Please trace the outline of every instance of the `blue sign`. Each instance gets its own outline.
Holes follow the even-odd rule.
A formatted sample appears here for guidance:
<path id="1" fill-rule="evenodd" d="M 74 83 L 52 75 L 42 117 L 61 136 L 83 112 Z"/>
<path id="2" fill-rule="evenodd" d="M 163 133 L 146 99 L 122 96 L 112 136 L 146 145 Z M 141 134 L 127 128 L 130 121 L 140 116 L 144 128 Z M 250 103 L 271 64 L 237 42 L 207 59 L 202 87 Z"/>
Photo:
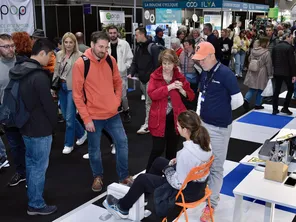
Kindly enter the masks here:
<path id="1" fill-rule="evenodd" d="M 92 14 L 92 9 L 91 4 L 83 4 L 83 8 L 84 14 Z"/>
<path id="2" fill-rule="evenodd" d="M 225 8 L 235 10 L 252 11 L 263 11 L 267 12 L 269 10 L 269 6 L 268 5 L 256 4 L 248 3 L 238 2 L 228 1 L 224 1 L 223 4 L 223 8 Z"/>
<path id="3" fill-rule="evenodd" d="M 222 4 L 223 0 L 191 0 L 193 1 L 190 0 L 186 1 L 181 1 L 173 2 L 175 1 L 167 2 L 143 2 L 143 8 L 222 8 Z"/>
<path id="4" fill-rule="evenodd" d="M 173 8 L 166 9 L 164 8 L 156 8 L 156 22 L 157 24 L 162 23 L 169 24 L 175 21 L 178 23 L 182 23 L 182 11 L 181 9 Z"/>

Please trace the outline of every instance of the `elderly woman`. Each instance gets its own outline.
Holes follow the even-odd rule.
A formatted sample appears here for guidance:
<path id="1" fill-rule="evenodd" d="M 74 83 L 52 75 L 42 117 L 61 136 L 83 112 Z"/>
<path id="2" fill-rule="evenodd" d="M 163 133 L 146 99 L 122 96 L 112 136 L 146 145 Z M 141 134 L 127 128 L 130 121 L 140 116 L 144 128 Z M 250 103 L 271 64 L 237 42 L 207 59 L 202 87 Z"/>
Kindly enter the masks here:
<path id="1" fill-rule="evenodd" d="M 182 101 L 182 97 L 186 98 L 190 101 L 194 99 L 195 95 L 185 77 L 179 70 L 177 66 L 179 61 L 176 54 L 173 50 L 167 49 L 160 54 L 160 64 L 163 64 L 151 74 L 148 90 L 148 94 L 152 101 L 149 117 L 148 127 L 153 138 L 153 146 L 146 169 L 148 172 L 152 164 L 156 158 L 161 156 L 166 148 L 166 159 L 172 159 L 176 157 L 177 148 L 179 139 L 176 129 L 176 120 L 178 115 L 182 112 L 186 110 L 186 108 Z"/>
<path id="2" fill-rule="evenodd" d="M 183 48 L 181 48 L 181 43 L 179 39 L 177 38 L 172 38 L 171 41 L 171 47 L 176 53 L 178 57 L 179 57 L 183 50 Z"/>
<path id="3" fill-rule="evenodd" d="M 72 70 L 73 66 L 76 61 L 82 54 L 78 49 L 78 45 L 76 37 L 73 33 L 67 32 L 62 39 L 62 50 L 59 51 L 56 56 L 56 63 L 55 68 L 54 75 L 53 79 L 59 78 L 60 84 L 59 94 L 58 92 L 62 114 L 66 122 L 66 128 L 64 145 L 63 154 L 68 154 L 72 152 L 74 144 L 75 137 L 77 138 L 76 145 L 82 145 L 85 141 L 87 137 L 87 134 L 80 122 L 76 118 L 76 108 L 72 96 Z"/>
<path id="4" fill-rule="evenodd" d="M 196 29 L 196 28 L 192 30 L 190 34 L 190 38 L 194 39 L 196 47 L 200 42 L 204 41 L 204 40 L 200 34 L 201 34 L 200 29 Z"/>

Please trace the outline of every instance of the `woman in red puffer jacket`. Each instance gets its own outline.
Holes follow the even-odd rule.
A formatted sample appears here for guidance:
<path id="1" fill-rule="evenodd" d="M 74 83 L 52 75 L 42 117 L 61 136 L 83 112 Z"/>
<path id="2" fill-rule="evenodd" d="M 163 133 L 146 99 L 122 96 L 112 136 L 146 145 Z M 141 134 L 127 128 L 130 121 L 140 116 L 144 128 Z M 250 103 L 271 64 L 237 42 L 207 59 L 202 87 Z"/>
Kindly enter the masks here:
<path id="1" fill-rule="evenodd" d="M 163 154 L 163 153 L 166 148 L 166 158 L 170 160 L 176 157 L 176 155 L 179 138 L 176 124 L 178 115 L 182 112 L 186 110 L 186 108 L 182 101 L 182 97 L 186 98 L 190 101 L 194 100 L 195 95 L 184 75 L 179 70 L 177 66 L 179 62 L 178 58 L 174 50 L 166 49 L 160 54 L 160 64 L 162 65 L 151 74 L 148 89 L 148 94 L 152 101 L 149 116 L 148 127 L 153 138 L 153 146 L 146 169 L 146 172 L 148 172 L 154 160 Z"/>

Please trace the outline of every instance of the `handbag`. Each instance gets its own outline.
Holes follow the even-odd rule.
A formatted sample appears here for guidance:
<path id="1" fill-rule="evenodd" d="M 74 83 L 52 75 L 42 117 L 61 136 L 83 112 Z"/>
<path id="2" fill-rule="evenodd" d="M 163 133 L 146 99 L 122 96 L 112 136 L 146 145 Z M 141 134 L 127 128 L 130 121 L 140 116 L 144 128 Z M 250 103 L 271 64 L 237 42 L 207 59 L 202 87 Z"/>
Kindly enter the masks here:
<path id="1" fill-rule="evenodd" d="M 272 79 L 269 79 L 266 86 L 264 90 L 261 94 L 262 97 L 268 97 L 273 96 L 273 90 Z"/>
<path id="2" fill-rule="evenodd" d="M 60 75 L 61 77 L 63 73 L 65 70 L 66 65 L 67 67 L 68 62 L 66 62 L 62 69 L 62 70 L 59 76 L 57 76 L 52 80 L 51 89 L 56 91 L 60 89 Z M 70 59 L 74 52 L 72 52 L 68 59 Z"/>

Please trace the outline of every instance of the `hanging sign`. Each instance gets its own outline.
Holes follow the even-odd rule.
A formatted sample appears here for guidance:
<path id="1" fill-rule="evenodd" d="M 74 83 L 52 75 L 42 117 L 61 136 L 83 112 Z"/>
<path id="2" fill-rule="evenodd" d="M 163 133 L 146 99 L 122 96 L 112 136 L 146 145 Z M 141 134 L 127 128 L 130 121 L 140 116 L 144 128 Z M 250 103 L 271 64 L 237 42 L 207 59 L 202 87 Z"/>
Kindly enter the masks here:
<path id="1" fill-rule="evenodd" d="M 5 33 L 10 34 L 14 32 L 20 32 L 24 31 L 30 34 L 30 35 L 33 33 L 34 29 L 33 2 L 32 0 L 1 0 L 0 3 L 0 33 Z"/>
<path id="2" fill-rule="evenodd" d="M 100 10 L 100 22 L 104 24 L 120 24 L 125 23 L 125 16 L 124 11 L 110 11 Z"/>

